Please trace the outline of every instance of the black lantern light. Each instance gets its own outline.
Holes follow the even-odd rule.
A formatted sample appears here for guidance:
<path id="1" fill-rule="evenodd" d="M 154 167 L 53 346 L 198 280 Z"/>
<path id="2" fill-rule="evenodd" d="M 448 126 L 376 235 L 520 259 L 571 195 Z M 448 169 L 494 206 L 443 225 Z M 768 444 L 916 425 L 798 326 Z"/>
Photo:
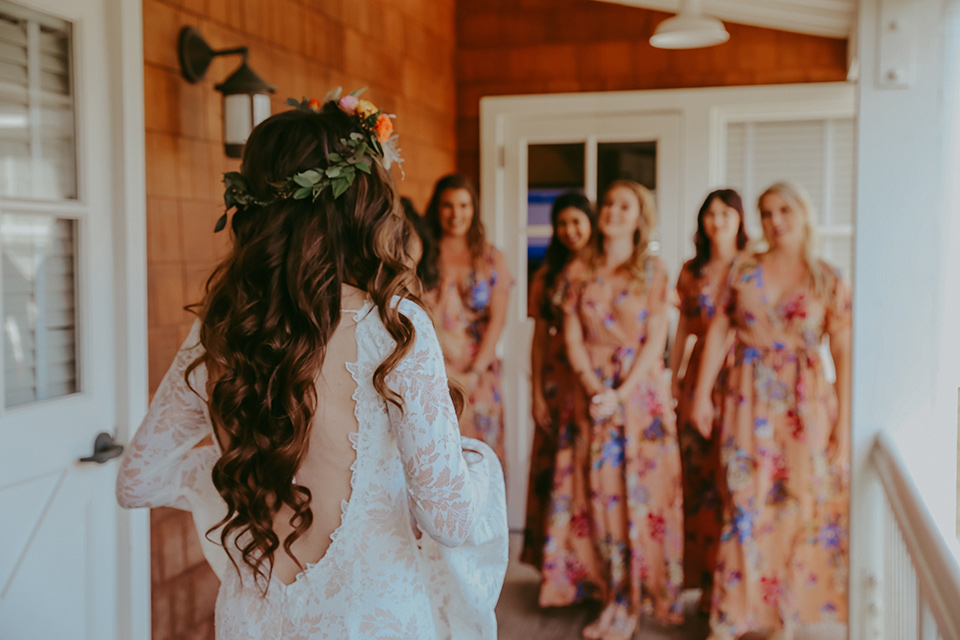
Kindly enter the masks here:
<path id="1" fill-rule="evenodd" d="M 223 95 L 223 130 L 226 155 L 232 158 L 240 158 L 245 143 L 252 129 L 270 115 L 270 94 L 275 92 L 275 88 L 257 75 L 247 64 L 248 48 L 244 47 L 215 51 L 209 47 L 198 30 L 186 25 L 180 32 L 178 49 L 182 73 L 185 79 L 192 83 L 201 81 L 214 56 L 242 54 L 242 62 L 239 68 L 224 81 L 214 87 Z"/>

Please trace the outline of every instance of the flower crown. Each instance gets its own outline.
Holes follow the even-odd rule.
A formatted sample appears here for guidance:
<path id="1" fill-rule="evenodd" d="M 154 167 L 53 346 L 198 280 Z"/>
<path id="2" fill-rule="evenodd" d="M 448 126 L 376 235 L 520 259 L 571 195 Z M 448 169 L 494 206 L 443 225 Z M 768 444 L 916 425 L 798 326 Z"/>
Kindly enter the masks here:
<path id="1" fill-rule="evenodd" d="M 315 202 L 322 192 L 329 188 L 335 200 L 348 190 L 355 180 L 357 170 L 370 174 L 374 162 L 378 162 L 387 170 L 395 163 L 399 165 L 403 162 L 397 144 L 397 135 L 392 132 L 394 115 L 385 113 L 371 102 L 359 98 L 366 89 L 359 89 L 341 97 L 342 88 L 338 87 L 326 95 L 323 101 L 313 98 L 299 100 L 289 97 L 285 103 L 303 111 L 320 112 L 326 104 L 332 103 L 351 118 L 355 128 L 348 138 L 340 138 L 340 150 L 326 154 L 327 165 L 300 172 L 282 181 L 271 184 L 276 194 L 274 198 L 265 201 L 256 199 L 250 192 L 245 178 L 238 172 L 228 172 L 223 175 L 225 212 L 216 222 L 215 233 L 226 227 L 228 212 L 233 209 L 239 210 L 251 205 L 263 206 L 284 199 L 300 200 L 310 198 Z"/>

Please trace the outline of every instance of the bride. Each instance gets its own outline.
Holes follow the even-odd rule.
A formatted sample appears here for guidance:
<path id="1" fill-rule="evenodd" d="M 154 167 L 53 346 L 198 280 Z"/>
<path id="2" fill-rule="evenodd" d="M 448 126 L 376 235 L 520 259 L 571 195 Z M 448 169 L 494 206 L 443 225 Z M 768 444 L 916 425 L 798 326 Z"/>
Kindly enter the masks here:
<path id="1" fill-rule="evenodd" d="M 508 560 L 503 476 L 496 455 L 484 443 L 460 437 L 454 401 L 463 399 L 448 387 L 442 355 L 431 319 L 413 293 L 417 286 L 404 239 L 410 237 L 388 165 L 398 158 L 391 120 L 368 101 L 335 92 L 325 101 L 294 102 L 297 108 L 268 118 L 253 131 L 245 148 L 241 172 L 225 175 L 227 209 L 232 209 L 233 250 L 211 276 L 193 328 L 161 384 L 120 468 L 116 493 L 123 508 L 170 506 L 191 511 L 207 557 L 222 582 L 216 604 L 217 638 L 227 640 L 354 638 L 496 638 L 494 610 Z"/>

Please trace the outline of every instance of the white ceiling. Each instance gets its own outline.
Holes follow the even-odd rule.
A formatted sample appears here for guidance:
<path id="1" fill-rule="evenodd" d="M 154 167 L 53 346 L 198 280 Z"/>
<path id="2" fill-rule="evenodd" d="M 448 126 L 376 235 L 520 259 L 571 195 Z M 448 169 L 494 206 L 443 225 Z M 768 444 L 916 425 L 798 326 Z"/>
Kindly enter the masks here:
<path id="1" fill-rule="evenodd" d="M 856 21 L 858 0 L 702 0 L 702 13 L 730 22 L 829 37 L 844 38 L 850 36 Z M 598 0 L 624 5 L 641 7 L 674 13 L 678 11 L 682 0 Z"/>

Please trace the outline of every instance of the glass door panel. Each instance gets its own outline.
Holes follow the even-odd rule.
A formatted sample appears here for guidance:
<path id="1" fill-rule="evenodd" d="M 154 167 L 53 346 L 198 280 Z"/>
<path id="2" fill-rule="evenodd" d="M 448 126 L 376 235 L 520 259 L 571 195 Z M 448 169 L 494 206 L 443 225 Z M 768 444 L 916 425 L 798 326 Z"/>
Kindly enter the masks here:
<path id="1" fill-rule="evenodd" d="M 571 190 L 584 192 L 585 184 L 585 159 L 586 143 L 574 143 L 548 144 L 532 144 L 528 146 L 527 223 L 527 273 L 530 280 L 542 263 L 546 249 L 552 236 L 551 210 L 554 200 L 560 195 Z"/>

